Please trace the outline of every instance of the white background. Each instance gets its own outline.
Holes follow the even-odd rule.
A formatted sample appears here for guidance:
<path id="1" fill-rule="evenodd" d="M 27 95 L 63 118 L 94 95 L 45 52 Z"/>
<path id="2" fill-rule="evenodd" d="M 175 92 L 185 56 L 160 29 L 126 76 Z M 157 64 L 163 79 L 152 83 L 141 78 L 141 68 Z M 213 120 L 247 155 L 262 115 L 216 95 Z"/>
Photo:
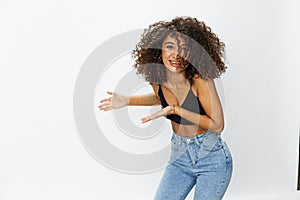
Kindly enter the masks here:
<path id="1" fill-rule="evenodd" d="M 295 200 L 300 198 L 300 192 L 296 191 L 297 179 L 299 128 L 299 109 L 300 91 L 298 50 L 299 44 L 300 27 L 298 10 L 300 3 L 295 0 L 285 1 L 232 0 L 224 1 L 184 1 L 180 0 L 164 1 L 153 0 L 149 1 L 76 1 L 0 0 L 0 89 L 1 93 L 0 164 L 0 199 L 10 200 L 15 199 L 133 199 L 152 199 L 156 188 L 161 177 L 162 171 L 143 175 L 133 175 L 120 173 L 105 167 L 96 161 L 84 148 L 76 131 L 73 116 L 73 90 L 77 75 L 84 61 L 95 48 L 108 39 L 123 32 L 146 27 L 151 23 L 161 20 L 169 20 L 176 16 L 188 15 L 205 21 L 227 45 L 227 54 L 228 70 L 223 79 L 226 98 L 226 126 L 223 136 L 231 148 L 235 163 L 232 181 L 224 199 L 228 200 L 261 199 L 276 199 Z M 187 199 L 192 199 L 192 192 Z"/>

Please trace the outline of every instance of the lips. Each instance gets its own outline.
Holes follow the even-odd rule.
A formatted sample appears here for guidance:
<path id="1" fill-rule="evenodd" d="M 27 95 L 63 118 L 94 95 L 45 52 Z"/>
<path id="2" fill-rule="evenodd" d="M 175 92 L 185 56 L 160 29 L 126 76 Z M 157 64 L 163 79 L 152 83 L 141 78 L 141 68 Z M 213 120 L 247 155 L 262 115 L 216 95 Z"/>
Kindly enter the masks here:
<path id="1" fill-rule="evenodd" d="M 170 65 L 173 67 L 181 67 L 181 62 L 179 61 L 169 60 Z"/>

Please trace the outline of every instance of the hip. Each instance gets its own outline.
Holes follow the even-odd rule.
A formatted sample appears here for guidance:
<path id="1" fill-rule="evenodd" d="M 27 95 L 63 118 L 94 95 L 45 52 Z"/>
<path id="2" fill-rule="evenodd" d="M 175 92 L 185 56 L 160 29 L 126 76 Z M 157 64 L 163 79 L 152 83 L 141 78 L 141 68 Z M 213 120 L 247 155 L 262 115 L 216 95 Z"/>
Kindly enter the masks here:
<path id="1" fill-rule="evenodd" d="M 170 163 L 183 167 L 189 168 L 194 172 L 210 171 L 227 172 L 232 170 L 232 158 L 230 150 L 227 144 L 221 137 L 221 135 L 213 132 L 207 132 L 193 136 L 184 137 L 173 132 L 171 140 L 171 148 Z"/>

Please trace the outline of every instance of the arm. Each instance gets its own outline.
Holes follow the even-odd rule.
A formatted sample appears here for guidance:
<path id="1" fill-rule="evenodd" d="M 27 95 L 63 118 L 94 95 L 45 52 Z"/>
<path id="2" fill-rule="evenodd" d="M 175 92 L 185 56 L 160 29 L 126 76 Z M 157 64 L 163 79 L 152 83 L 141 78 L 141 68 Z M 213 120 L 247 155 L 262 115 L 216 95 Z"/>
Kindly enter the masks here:
<path id="1" fill-rule="evenodd" d="M 160 101 L 154 93 L 148 93 L 150 94 L 140 95 L 139 95 L 127 97 L 129 99 L 128 101 L 128 105 L 131 106 L 146 106 L 159 105 L 161 104 Z"/>
<path id="2" fill-rule="evenodd" d="M 161 105 L 161 103 L 159 97 L 157 96 L 158 90 L 158 85 L 154 83 L 150 83 L 151 87 L 152 86 L 154 93 L 151 93 L 143 95 L 130 96 L 128 102 L 129 102 L 128 105 L 133 106 L 146 106 Z"/>
<path id="3" fill-rule="evenodd" d="M 198 98 L 206 113 L 206 115 L 201 115 L 197 113 L 191 112 L 185 109 L 178 106 L 175 106 L 175 114 L 176 114 L 188 120 L 204 129 L 218 133 L 221 133 L 224 127 L 224 120 L 222 107 L 216 90 L 215 85 L 213 80 L 208 80 L 206 81 L 200 78 L 196 78 L 198 79 L 194 79 L 194 83 L 197 89 L 197 94 Z M 201 98 L 199 98 L 199 94 L 201 94 Z"/>
<path id="4" fill-rule="evenodd" d="M 100 110 L 109 111 L 109 110 L 121 108 L 125 106 L 146 106 L 159 105 L 160 103 L 160 101 L 154 93 L 145 94 L 145 95 L 128 96 L 124 96 L 117 93 L 110 92 L 106 92 L 110 95 L 112 95 L 111 97 L 103 99 L 100 101 L 100 105 L 98 107 Z"/>

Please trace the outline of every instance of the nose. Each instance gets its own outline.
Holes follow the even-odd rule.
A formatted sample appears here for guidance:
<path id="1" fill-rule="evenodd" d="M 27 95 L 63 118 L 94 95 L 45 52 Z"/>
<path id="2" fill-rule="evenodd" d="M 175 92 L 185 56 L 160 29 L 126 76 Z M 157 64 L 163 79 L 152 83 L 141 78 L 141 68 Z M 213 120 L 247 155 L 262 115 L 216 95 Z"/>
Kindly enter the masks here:
<path id="1" fill-rule="evenodd" d="M 180 59 L 184 57 L 184 52 L 178 49 L 177 50 L 173 52 L 175 60 L 176 59 Z"/>

